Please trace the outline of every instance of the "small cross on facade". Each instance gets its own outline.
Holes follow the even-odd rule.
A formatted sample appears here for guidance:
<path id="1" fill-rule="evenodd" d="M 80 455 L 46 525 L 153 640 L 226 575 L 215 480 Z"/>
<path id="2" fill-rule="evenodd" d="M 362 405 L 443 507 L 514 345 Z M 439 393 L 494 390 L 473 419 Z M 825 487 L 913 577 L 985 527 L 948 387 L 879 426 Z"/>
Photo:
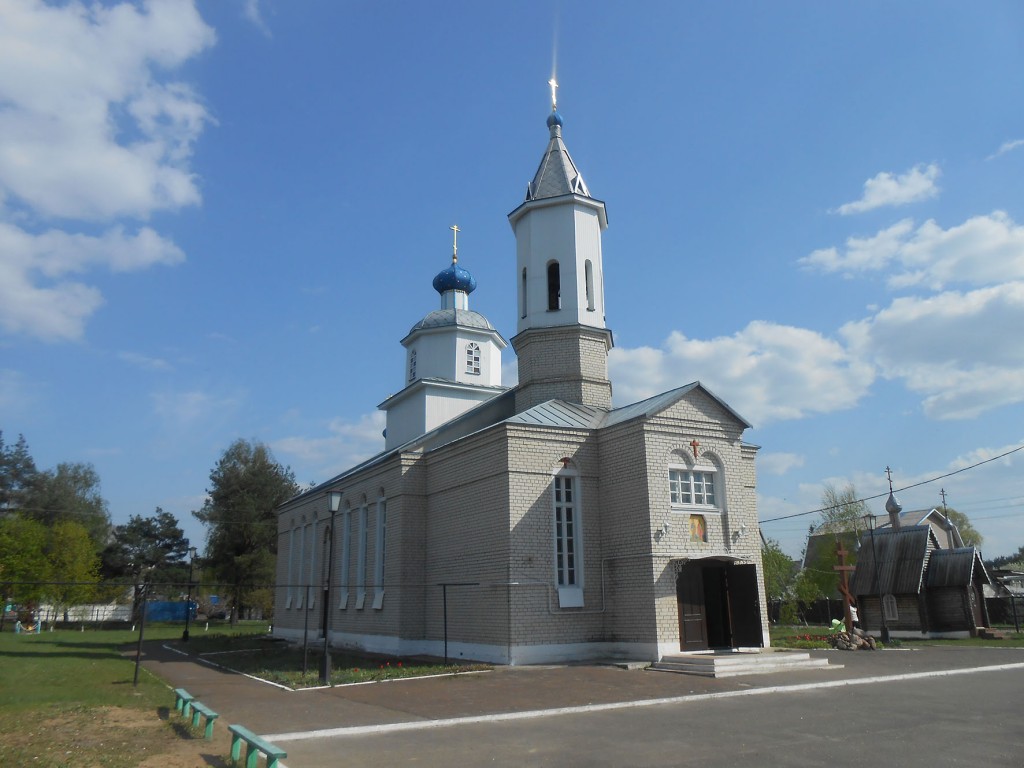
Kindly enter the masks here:
<path id="1" fill-rule="evenodd" d="M 695 438 L 689 444 L 693 450 L 694 458 L 697 458 L 698 454 L 698 448 L 700 444 Z"/>

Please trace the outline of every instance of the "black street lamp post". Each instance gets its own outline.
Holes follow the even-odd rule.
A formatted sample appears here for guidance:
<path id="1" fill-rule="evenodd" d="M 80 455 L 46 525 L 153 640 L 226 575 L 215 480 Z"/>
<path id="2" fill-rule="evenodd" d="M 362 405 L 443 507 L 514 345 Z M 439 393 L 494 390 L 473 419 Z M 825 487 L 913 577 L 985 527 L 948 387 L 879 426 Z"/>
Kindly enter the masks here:
<path id="1" fill-rule="evenodd" d="M 329 491 L 327 495 L 329 502 L 329 508 L 331 516 L 329 533 L 328 558 L 325 564 L 323 622 L 324 642 L 320 673 L 320 681 L 325 684 L 330 685 L 331 669 L 331 659 L 329 649 L 330 599 L 331 575 L 333 568 L 333 553 L 335 534 L 335 523 L 336 515 L 340 508 L 342 492 L 338 491 Z"/>
<path id="2" fill-rule="evenodd" d="M 189 570 L 188 585 L 186 608 L 185 627 L 182 636 L 182 641 L 188 642 L 189 638 L 189 630 L 191 614 L 191 602 L 193 583 L 193 573 L 194 561 L 198 550 L 194 547 L 190 547 L 188 551 L 190 560 Z"/>

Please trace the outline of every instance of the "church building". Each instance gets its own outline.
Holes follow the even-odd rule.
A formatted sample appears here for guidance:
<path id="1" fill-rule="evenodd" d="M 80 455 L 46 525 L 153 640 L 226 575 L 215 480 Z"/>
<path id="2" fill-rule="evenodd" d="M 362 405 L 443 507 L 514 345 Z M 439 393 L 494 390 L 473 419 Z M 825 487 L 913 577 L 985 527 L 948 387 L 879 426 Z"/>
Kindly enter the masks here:
<path id="1" fill-rule="evenodd" d="M 604 202 L 592 196 L 562 139 L 563 120 L 554 108 L 547 119 L 548 143 L 524 200 L 508 216 L 515 238 L 516 333 L 510 341 L 518 358 L 518 385 L 501 386 L 501 351 L 509 344 L 487 319 L 468 307 L 477 282 L 458 260 L 457 239 L 450 265 L 432 281 L 441 305 L 414 324 L 401 342 L 405 352 L 403 388 L 378 406 L 387 413 L 384 452 L 291 499 L 278 509 L 278 560 L 274 634 L 292 640 L 326 635 L 329 646 L 398 655 L 429 655 L 512 664 L 612 658 L 653 661 L 684 651 L 769 645 L 755 496 L 755 447 L 741 439 L 749 423 L 697 381 L 636 403 L 613 408 L 607 357 L 614 341 L 606 320 L 602 233 L 609 226 Z"/>

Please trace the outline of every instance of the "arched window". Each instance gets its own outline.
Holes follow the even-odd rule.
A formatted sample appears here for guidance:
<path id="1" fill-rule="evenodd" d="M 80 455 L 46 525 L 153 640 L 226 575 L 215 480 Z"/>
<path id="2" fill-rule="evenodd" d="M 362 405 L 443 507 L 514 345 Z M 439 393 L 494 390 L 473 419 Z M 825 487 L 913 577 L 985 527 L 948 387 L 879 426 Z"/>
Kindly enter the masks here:
<path id="1" fill-rule="evenodd" d="M 587 309 L 592 312 L 595 308 L 593 266 L 592 261 L 588 259 L 585 263 L 585 281 Z"/>
<path id="2" fill-rule="evenodd" d="M 547 269 L 548 307 L 548 311 L 555 311 L 561 309 L 560 282 L 560 269 L 557 261 L 553 261 L 548 264 Z"/>
<path id="3" fill-rule="evenodd" d="M 382 488 L 379 493 L 376 505 L 376 526 L 375 549 L 374 578 L 374 592 L 373 609 L 382 609 L 384 594 L 384 585 L 386 550 L 386 531 L 387 509 L 386 499 Z"/>
<path id="4" fill-rule="evenodd" d="M 481 355 L 479 345 L 471 341 L 466 347 L 466 373 L 477 375 L 481 374 Z"/>
<path id="5" fill-rule="evenodd" d="M 348 605 L 351 552 L 351 507 L 347 501 L 341 519 L 342 525 L 341 556 L 339 566 L 339 609 L 346 609 Z"/>
<path id="6" fill-rule="evenodd" d="M 521 299 L 521 317 L 524 318 L 527 316 L 527 270 L 525 267 L 522 272 Z"/>

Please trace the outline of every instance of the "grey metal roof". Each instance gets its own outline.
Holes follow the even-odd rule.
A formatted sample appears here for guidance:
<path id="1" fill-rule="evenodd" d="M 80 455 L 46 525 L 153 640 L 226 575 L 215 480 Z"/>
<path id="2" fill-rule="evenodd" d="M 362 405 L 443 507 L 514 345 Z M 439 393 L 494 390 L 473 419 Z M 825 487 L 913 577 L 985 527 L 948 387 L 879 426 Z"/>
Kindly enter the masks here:
<path id="1" fill-rule="evenodd" d="M 595 429 L 601 426 L 608 412 L 599 408 L 566 402 L 559 400 L 548 400 L 513 416 L 506 421 L 510 423 L 566 428 L 572 428 Z"/>
<path id="2" fill-rule="evenodd" d="M 528 187 L 526 201 L 562 196 L 569 194 L 579 194 L 590 198 L 590 193 L 583 181 L 582 176 L 574 164 L 562 139 L 560 125 L 550 125 L 550 141 L 533 180 Z"/>
<path id="3" fill-rule="evenodd" d="M 926 577 L 926 584 L 928 588 L 951 587 L 964 587 L 976 581 L 983 584 L 993 583 L 985 569 L 979 552 L 973 546 L 950 550 L 937 550 L 931 554 Z"/>
<path id="4" fill-rule="evenodd" d="M 454 326 L 461 326 L 491 330 L 495 330 L 492 324 L 482 315 L 472 310 L 448 308 L 431 311 L 410 329 L 410 333 L 424 329 Z"/>
<path id="5" fill-rule="evenodd" d="M 930 551 L 938 547 L 929 525 L 905 527 L 899 530 L 879 530 L 864 532 L 861 537 L 857 568 L 853 575 L 850 588 L 855 595 L 902 594 L 918 594 L 922 587 Z"/>
<path id="6" fill-rule="evenodd" d="M 752 425 L 736 412 L 724 401 L 708 389 L 699 380 L 694 382 L 635 403 L 612 410 L 602 426 L 610 426 L 639 417 L 650 417 L 674 404 L 692 391 L 699 388 L 745 427 L 749 429 Z"/>

